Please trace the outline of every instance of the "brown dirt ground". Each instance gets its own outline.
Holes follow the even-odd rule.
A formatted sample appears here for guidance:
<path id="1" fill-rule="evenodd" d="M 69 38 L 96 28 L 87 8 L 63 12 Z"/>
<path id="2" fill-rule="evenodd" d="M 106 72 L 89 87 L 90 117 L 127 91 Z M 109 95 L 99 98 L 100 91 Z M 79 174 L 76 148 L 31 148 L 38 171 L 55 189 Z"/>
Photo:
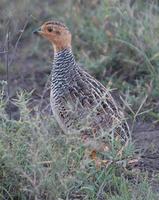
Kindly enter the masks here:
<path id="1" fill-rule="evenodd" d="M 134 126 L 136 126 L 133 132 L 132 136 L 133 140 L 135 143 L 137 150 L 141 156 L 141 159 L 138 164 L 139 168 L 144 169 L 150 171 L 159 171 L 159 127 L 153 127 L 152 124 L 148 123 L 139 123 Z"/>

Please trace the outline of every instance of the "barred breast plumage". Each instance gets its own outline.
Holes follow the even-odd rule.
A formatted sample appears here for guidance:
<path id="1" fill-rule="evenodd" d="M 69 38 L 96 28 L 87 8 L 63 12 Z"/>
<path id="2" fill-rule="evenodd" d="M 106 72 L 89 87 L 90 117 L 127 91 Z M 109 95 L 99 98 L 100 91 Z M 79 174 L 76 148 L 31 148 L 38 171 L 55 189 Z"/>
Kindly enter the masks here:
<path id="1" fill-rule="evenodd" d="M 109 89 L 107 89 L 98 81 L 81 68 L 76 62 L 73 54 L 71 48 L 71 34 L 66 26 L 57 22 L 48 22 L 41 26 L 40 30 L 38 33 L 48 39 L 52 43 L 54 50 L 54 58 L 52 70 L 51 89 L 50 101 L 53 113 L 58 123 L 63 130 L 67 134 L 73 134 L 86 135 L 90 137 L 98 136 L 104 133 L 115 134 L 120 135 L 122 140 L 127 140 L 129 136 L 128 126 L 124 118 L 123 112 L 117 105 L 110 93 Z"/>
<path id="2" fill-rule="evenodd" d="M 56 119 L 61 127 L 65 133 L 69 134 L 76 133 L 84 133 L 88 135 L 95 133 L 97 134 L 102 131 L 106 131 L 110 133 L 112 128 L 112 131 L 117 130 L 124 139 L 127 136 L 125 128 L 123 127 L 123 123 L 124 117 L 122 112 L 120 111 L 110 93 L 103 85 L 78 66 L 74 58 L 73 54 L 71 50 L 66 48 L 56 54 L 54 59 L 52 72 L 51 91 L 51 95 L 50 99 L 53 112 Z M 124 126 L 127 124 L 124 122 Z"/>

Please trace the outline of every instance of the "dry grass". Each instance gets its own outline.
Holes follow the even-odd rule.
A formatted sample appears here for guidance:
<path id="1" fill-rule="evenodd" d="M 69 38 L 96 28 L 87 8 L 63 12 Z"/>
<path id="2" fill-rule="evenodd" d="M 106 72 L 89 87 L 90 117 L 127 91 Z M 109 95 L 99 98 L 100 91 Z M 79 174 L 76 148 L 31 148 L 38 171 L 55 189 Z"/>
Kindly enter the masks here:
<path id="1" fill-rule="evenodd" d="M 158 174 L 150 178 L 146 173 L 142 173 L 135 168 L 129 169 L 126 164 L 134 157 L 134 145 L 130 143 L 124 150 L 123 157 L 119 158 L 117 154 L 121 146 L 114 140 L 109 141 L 113 149 L 106 153 L 99 153 L 99 157 L 110 160 L 112 164 L 97 169 L 94 162 L 90 160 L 86 149 L 78 139 L 71 136 L 67 137 L 63 134 L 50 114 L 50 110 L 48 106 L 49 80 L 46 85 L 51 68 L 53 53 L 47 42 L 32 36 L 32 30 L 46 20 L 53 18 L 63 20 L 70 28 L 73 34 L 73 48 L 78 61 L 99 80 L 110 87 L 120 90 L 125 108 L 132 120 L 146 120 L 156 125 L 159 121 L 158 111 L 159 91 L 159 56 L 158 37 L 159 7 L 157 1 L 146 2 L 142 1 L 97 0 L 89 1 L 33 1 L 29 0 L 25 1 L 16 0 L 11 2 L 7 0 L 1 0 L 0 5 L 1 12 L 0 31 L 0 71 L 0 78 L 5 81 L 8 73 L 8 89 L 3 80 L 1 84 L 0 107 L 0 197 L 5 200 L 26 199 L 52 199 L 70 199 L 78 195 L 87 200 L 92 199 L 127 200 L 138 199 L 157 200 L 159 197 L 158 193 L 153 191 L 153 182 L 158 180 Z M 8 116 L 8 101 L 12 101 L 11 108 L 11 120 Z M 9 43 L 6 41 L 9 35 Z"/>

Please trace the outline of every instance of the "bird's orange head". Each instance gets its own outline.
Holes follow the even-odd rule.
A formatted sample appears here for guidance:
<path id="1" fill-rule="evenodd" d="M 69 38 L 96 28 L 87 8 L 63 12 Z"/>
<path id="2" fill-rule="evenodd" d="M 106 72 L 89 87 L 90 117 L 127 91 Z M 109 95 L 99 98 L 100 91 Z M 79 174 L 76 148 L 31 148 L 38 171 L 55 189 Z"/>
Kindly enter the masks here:
<path id="1" fill-rule="evenodd" d="M 45 38 L 49 40 L 52 44 L 55 52 L 61 51 L 62 50 L 66 48 L 71 48 L 71 34 L 67 27 L 63 23 L 56 21 L 47 21 L 49 22 L 45 22 L 44 24 L 34 31 L 35 34 L 40 35 Z"/>

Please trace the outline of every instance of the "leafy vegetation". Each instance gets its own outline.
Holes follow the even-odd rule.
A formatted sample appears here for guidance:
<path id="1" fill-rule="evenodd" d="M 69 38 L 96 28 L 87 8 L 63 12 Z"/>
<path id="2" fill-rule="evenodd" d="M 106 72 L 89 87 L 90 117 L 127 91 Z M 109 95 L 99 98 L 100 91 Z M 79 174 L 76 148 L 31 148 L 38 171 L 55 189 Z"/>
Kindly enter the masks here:
<path id="1" fill-rule="evenodd" d="M 72 199 L 79 196 L 83 199 L 144 199 L 145 191 L 148 192 L 147 199 L 157 199 L 158 195 L 153 193 L 150 184 L 151 181 L 147 178 L 146 174 L 140 175 L 141 172 L 135 170 L 131 170 L 126 167 L 130 159 L 133 158 L 134 148 L 131 144 L 125 148 L 121 158 L 118 153 L 113 141 L 111 152 L 103 154 L 103 156 L 112 162 L 109 164 L 102 165 L 98 167 L 93 160 L 90 159 L 87 150 L 77 138 L 71 136 L 69 137 L 62 134 L 58 128 L 53 118 L 48 115 L 41 115 L 38 111 L 37 107 L 30 109 L 27 107 L 30 95 L 25 92 L 18 92 L 17 99 L 13 102 L 19 107 L 20 115 L 20 120 L 9 120 L 7 115 L 5 115 L 5 102 L 1 99 L 0 109 L 1 113 L 0 118 L 1 121 L 0 126 L 0 178 L 1 182 L 0 187 L 0 195 L 2 199 Z M 34 117 L 32 114 L 34 109 Z M 4 93 L 2 91 L 2 98 Z"/>
<path id="2" fill-rule="evenodd" d="M 110 164 L 99 167 L 89 157 L 89 153 L 83 145 L 77 138 L 65 136 L 61 131 L 51 115 L 48 105 L 49 82 L 48 77 L 50 73 L 53 54 L 51 47 L 46 41 L 33 37 L 31 32 L 46 20 L 55 19 L 64 21 L 69 27 L 73 35 L 73 50 L 79 63 L 105 85 L 118 90 L 123 100 L 123 105 L 131 119 L 150 122 L 156 125 L 159 121 L 159 49 L 158 45 L 159 9 L 158 1 L 113 0 L 73 1 L 69 0 L 63 1 L 33 1 L 11 1 L 1 0 L 0 5 L 1 14 L 0 29 L 0 70 L 0 80 L 6 80 L 8 61 L 8 86 L 5 81 L 1 81 L 0 110 L 0 198 L 5 200 L 26 199 L 49 199 L 53 200 L 72 199 L 78 196 L 87 200 L 105 199 L 114 200 L 133 200 L 137 199 L 158 200 L 159 196 L 154 186 L 158 179 L 158 174 L 150 175 L 128 165 L 129 161 L 134 158 L 135 148 L 133 144 L 129 144 L 124 150 L 123 157 L 117 158 L 118 151 L 113 149 L 109 154 L 100 154 L 102 158 L 111 160 Z M 11 117 L 7 114 L 11 112 Z"/>

